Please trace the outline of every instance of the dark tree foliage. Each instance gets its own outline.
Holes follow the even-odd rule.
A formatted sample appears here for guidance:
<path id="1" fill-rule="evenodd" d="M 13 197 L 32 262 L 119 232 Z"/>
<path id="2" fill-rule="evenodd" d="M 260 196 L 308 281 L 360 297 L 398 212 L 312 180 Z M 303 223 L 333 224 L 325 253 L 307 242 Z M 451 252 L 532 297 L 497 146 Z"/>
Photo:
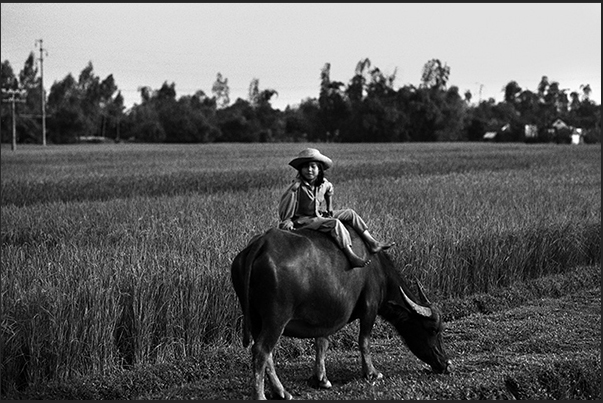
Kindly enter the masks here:
<path id="1" fill-rule="evenodd" d="M 155 91 L 147 87 L 140 88 L 141 98 L 141 103 L 134 106 L 125 118 L 125 126 L 123 132 L 124 137 L 131 140 L 145 142 L 194 143 L 213 142 L 219 135 L 219 131 L 214 123 L 216 112 L 215 99 L 208 99 L 203 92 L 199 91 L 191 96 L 184 96 L 178 99 L 174 82 L 170 84 L 164 82 L 160 89 Z"/>
<path id="2" fill-rule="evenodd" d="M 62 80 L 54 82 L 46 95 L 47 137 L 50 143 L 73 143 L 89 137 L 126 141 L 165 143 L 258 142 L 436 142 L 483 141 L 485 132 L 497 132 L 496 141 L 515 142 L 569 142 L 574 128 L 581 128 L 586 143 L 600 142 L 601 107 L 590 99 L 591 87 L 587 84 L 570 93 L 557 82 L 543 75 L 534 92 L 523 88 L 513 79 L 501 89 L 505 99 L 498 104 L 492 98 L 475 103 L 470 91 L 460 92 L 458 87 L 449 84 L 451 68 L 439 59 L 430 59 L 422 68 L 419 87 L 409 85 L 394 87 L 396 73 L 387 75 L 365 58 L 358 62 L 348 82 L 333 81 L 330 76 L 331 63 L 325 63 L 320 73 L 317 97 L 302 100 L 299 105 L 287 107 L 284 111 L 273 109 L 271 102 L 278 94 L 277 90 L 260 88 L 258 77 L 252 79 L 249 88 L 248 100 L 238 99 L 231 104 L 228 79 L 218 72 L 209 97 L 202 89 L 191 95 L 178 96 L 175 83 L 164 82 L 158 90 L 145 85 L 139 88 L 141 101 L 126 110 L 123 97 L 112 74 L 103 79 L 97 77 L 90 61 L 77 76 L 68 73 Z M 17 75 L 8 61 L 2 62 L 1 83 L 3 91 L 21 90 L 25 93 L 16 107 L 15 121 L 18 142 L 41 143 L 41 85 L 33 51 L 25 61 L 23 68 Z M 3 102 L 1 113 L 2 142 L 10 142 L 12 133 L 12 110 L 8 102 Z M 553 129 L 551 125 L 559 118 L 569 127 Z"/>
<path id="3" fill-rule="evenodd" d="M 225 142 L 259 142 L 259 126 L 258 122 L 255 118 L 254 110 L 250 103 L 242 99 L 238 98 L 233 105 L 227 108 L 219 109 L 217 115 L 218 126 L 221 134 L 216 141 Z"/>
<path id="4" fill-rule="evenodd" d="M 53 82 L 48 96 L 47 107 L 48 124 L 47 124 L 49 141 L 56 143 L 74 143 L 88 137 L 119 139 L 120 124 L 124 111 L 123 98 L 112 75 L 107 76 L 103 81 L 95 75 L 93 66 L 90 61 L 87 66 L 82 70 L 77 80 L 69 73 L 62 81 Z"/>
<path id="5" fill-rule="evenodd" d="M 365 59 L 357 65 L 356 74 L 350 84 L 346 93 L 350 99 L 349 103 L 350 107 L 349 117 L 341 128 L 341 141 L 358 142 L 386 142 L 399 141 L 402 135 L 404 114 L 397 104 L 398 100 L 393 85 L 396 75 L 386 76 L 377 68 L 367 71 L 366 68 L 370 63 L 369 59 Z"/>
<path id="6" fill-rule="evenodd" d="M 350 117 L 351 109 L 349 98 L 350 88 L 346 91 L 342 90 L 344 84 L 340 82 L 333 82 L 330 78 L 330 63 L 326 63 L 321 71 L 320 79 L 320 89 L 318 101 L 319 107 L 319 118 L 321 123 L 320 127 L 325 130 L 317 134 L 316 140 L 328 142 L 333 141 L 346 141 L 339 138 L 340 130 Z"/>
<path id="7" fill-rule="evenodd" d="M 293 116 L 296 122 L 296 123 L 291 126 L 287 120 L 286 130 L 285 128 L 286 135 L 293 137 L 293 141 L 306 141 L 315 142 L 322 141 L 324 133 L 326 133 L 326 129 L 323 124 L 321 116 L 319 101 L 315 98 L 308 98 L 301 102 L 300 106 L 297 108 L 287 108 L 285 112 L 285 117 Z"/>
<path id="8" fill-rule="evenodd" d="M 12 141 L 12 108 L 8 102 L 9 96 L 4 94 L 5 91 L 18 90 L 19 82 L 9 61 L 5 60 L 1 65 L 0 82 L 3 93 L 2 95 L 3 101 L 6 100 L 7 102 L 2 102 L 2 106 L 0 112 L 1 123 L 0 124 L 1 141 L 4 143 L 8 143 Z"/>

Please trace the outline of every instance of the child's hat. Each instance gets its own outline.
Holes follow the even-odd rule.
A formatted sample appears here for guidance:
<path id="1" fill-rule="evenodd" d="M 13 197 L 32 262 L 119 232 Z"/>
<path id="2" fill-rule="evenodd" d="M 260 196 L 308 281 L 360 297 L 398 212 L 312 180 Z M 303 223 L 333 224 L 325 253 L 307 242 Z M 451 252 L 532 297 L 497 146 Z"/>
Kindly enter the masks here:
<path id="1" fill-rule="evenodd" d="M 289 165 L 294 168 L 299 170 L 300 166 L 305 163 L 314 161 L 322 163 L 324 171 L 331 167 L 333 163 L 331 159 L 320 153 L 320 151 L 314 148 L 306 148 L 299 153 L 296 158 L 289 162 Z"/>

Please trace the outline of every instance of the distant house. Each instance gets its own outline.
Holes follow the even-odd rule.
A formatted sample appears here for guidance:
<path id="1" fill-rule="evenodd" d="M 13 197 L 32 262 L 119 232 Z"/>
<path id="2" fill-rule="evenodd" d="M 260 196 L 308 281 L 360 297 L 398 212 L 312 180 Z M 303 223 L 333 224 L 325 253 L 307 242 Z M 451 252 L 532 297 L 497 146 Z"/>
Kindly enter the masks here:
<path id="1" fill-rule="evenodd" d="M 538 134 L 537 127 L 536 125 L 532 125 L 526 124 L 524 128 L 524 135 L 526 139 L 533 139 L 537 138 Z"/>
<path id="2" fill-rule="evenodd" d="M 562 118 L 556 118 L 550 125 L 545 128 L 544 133 L 539 133 L 538 126 L 534 124 L 524 124 L 524 141 L 529 142 L 547 141 L 556 142 L 559 144 L 580 144 L 584 142 L 585 132 L 580 128 L 576 128 L 568 124 Z M 482 140 L 488 142 L 503 141 L 515 141 L 513 136 L 509 137 L 511 134 L 511 125 L 507 123 L 499 128 L 493 128 L 482 135 Z"/>
<path id="3" fill-rule="evenodd" d="M 559 118 L 557 118 L 549 127 L 548 131 L 552 138 L 556 139 L 556 143 L 577 144 L 582 143 L 584 138 L 583 129 L 574 127 L 567 124 L 566 122 Z"/>
<path id="4" fill-rule="evenodd" d="M 80 136 L 76 139 L 81 143 L 109 143 L 114 142 L 112 139 L 102 136 Z"/>
<path id="5" fill-rule="evenodd" d="M 574 128 L 572 133 L 571 136 L 571 144 L 580 144 L 584 142 L 584 136 L 583 129 L 581 128 Z"/>
<path id="6" fill-rule="evenodd" d="M 497 133 L 498 132 L 492 131 L 488 131 L 490 132 L 486 132 L 483 136 L 483 140 L 486 141 L 493 141 L 496 139 Z"/>
<path id="7" fill-rule="evenodd" d="M 558 118 L 551 124 L 551 128 L 552 128 L 558 131 L 564 129 L 568 129 L 570 128 L 562 119 Z"/>
<path id="8" fill-rule="evenodd" d="M 505 133 L 505 132 L 509 131 L 511 127 L 508 123 L 501 127 L 496 131 L 489 131 L 484 134 L 482 138 L 485 141 L 495 141 L 500 133 L 503 138 Z"/>

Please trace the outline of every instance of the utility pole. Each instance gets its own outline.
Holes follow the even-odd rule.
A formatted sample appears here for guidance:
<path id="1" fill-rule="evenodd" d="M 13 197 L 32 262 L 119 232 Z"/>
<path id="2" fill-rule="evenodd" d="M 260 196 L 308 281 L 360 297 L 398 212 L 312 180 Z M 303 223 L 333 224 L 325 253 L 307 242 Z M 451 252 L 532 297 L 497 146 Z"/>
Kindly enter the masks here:
<path id="1" fill-rule="evenodd" d="M 25 101 L 21 99 L 16 99 L 17 94 L 20 98 L 26 92 L 22 90 L 6 90 L 2 89 L 2 92 L 9 95 L 12 98 L 2 101 L 8 103 L 9 101 L 12 105 L 12 141 L 11 148 L 13 151 L 16 150 L 16 124 L 15 103 L 17 102 L 24 103 Z"/>
<path id="2" fill-rule="evenodd" d="M 41 78 L 40 82 L 41 92 L 41 98 L 42 120 L 42 142 L 43 146 L 46 146 L 46 122 L 45 99 L 45 93 L 43 81 L 43 66 L 44 54 L 48 55 L 48 52 L 43 47 L 43 41 L 44 40 L 40 39 L 35 41 L 36 47 L 39 43 L 40 51 L 40 68 Z"/>

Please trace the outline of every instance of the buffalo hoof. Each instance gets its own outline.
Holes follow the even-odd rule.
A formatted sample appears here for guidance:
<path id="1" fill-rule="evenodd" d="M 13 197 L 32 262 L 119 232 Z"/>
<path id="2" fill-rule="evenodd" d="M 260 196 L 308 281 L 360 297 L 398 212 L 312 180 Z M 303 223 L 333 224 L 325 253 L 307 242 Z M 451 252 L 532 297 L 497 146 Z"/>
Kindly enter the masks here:
<path id="1" fill-rule="evenodd" d="M 318 387 L 321 389 L 328 389 L 332 388 L 332 384 L 331 383 L 328 379 L 324 379 L 319 382 Z"/>
<path id="2" fill-rule="evenodd" d="M 426 373 L 443 374 L 450 374 L 453 372 L 453 368 L 452 361 L 448 360 L 445 367 L 432 367 L 429 369 L 425 368 L 424 370 Z"/>
<path id="3" fill-rule="evenodd" d="M 282 396 L 278 394 L 274 393 L 272 393 L 271 398 L 273 400 L 293 400 L 293 396 L 288 392 L 287 391 L 283 391 L 283 395 Z"/>
<path id="4" fill-rule="evenodd" d="M 328 389 L 332 388 L 332 384 L 329 380 L 325 378 L 320 380 L 315 376 L 311 376 L 308 380 L 308 384 L 312 387 L 316 389 Z"/>
<path id="5" fill-rule="evenodd" d="M 375 373 L 367 374 L 366 379 L 369 383 L 373 384 L 378 381 L 382 379 L 383 379 L 383 374 L 379 372 L 377 372 Z"/>

